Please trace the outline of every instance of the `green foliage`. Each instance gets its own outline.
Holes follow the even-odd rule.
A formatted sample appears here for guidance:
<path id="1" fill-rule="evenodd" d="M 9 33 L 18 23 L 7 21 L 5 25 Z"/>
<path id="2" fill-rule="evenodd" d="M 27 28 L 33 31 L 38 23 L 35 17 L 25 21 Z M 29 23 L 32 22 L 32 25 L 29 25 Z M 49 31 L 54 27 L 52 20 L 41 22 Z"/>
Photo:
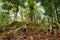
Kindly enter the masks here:
<path id="1" fill-rule="evenodd" d="M 46 14 L 51 17 L 53 16 L 51 16 L 52 14 L 52 5 L 54 5 L 54 6 L 58 4 L 59 4 L 60 1 L 58 0 L 40 0 L 42 5 L 45 9 L 46 10 Z"/>
<path id="2" fill-rule="evenodd" d="M 11 10 L 11 8 L 13 8 L 11 5 L 3 4 L 2 8 L 6 10 Z"/>
<path id="3" fill-rule="evenodd" d="M 19 5 L 20 3 L 19 4 L 20 0 L 2 0 L 3 2 L 7 2 L 6 1 L 11 3 L 14 4 Z"/>
<path id="4" fill-rule="evenodd" d="M 3 12 L 1 13 L 0 14 L 0 27 L 3 26 L 7 25 L 8 23 L 12 21 L 10 15 L 9 17 L 9 13 L 5 13 Z"/>
<path id="5" fill-rule="evenodd" d="M 21 7 L 25 8 L 24 2 L 25 3 L 26 0 L 0 0 L 3 1 L 4 4 L 3 4 L 2 9 L 8 10 L 8 11 L 12 9 L 14 9 L 13 11 L 17 13 L 19 11 L 19 6 L 21 6 Z M 14 8 L 15 8 L 15 9 Z"/>
<path id="6" fill-rule="evenodd" d="M 28 1 L 30 9 L 33 10 L 34 8 L 34 0 L 30 0 Z"/>

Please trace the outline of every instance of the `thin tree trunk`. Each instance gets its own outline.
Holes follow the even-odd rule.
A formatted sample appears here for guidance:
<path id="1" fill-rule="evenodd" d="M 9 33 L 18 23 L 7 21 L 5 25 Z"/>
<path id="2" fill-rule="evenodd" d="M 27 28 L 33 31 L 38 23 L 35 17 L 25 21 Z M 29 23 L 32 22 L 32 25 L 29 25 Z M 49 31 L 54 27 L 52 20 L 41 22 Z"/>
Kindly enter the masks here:
<path id="1" fill-rule="evenodd" d="M 52 10 L 53 20 L 54 22 L 58 22 L 57 15 L 56 11 L 54 6 L 52 6 Z"/>
<path id="2" fill-rule="evenodd" d="M 17 21 L 17 12 L 16 14 L 15 12 L 13 21 Z"/>
<path id="3" fill-rule="evenodd" d="M 21 20 L 23 23 L 23 12 L 22 14 L 23 11 L 21 7 Z"/>
<path id="4" fill-rule="evenodd" d="M 33 22 L 35 22 L 35 13 L 33 13 Z"/>

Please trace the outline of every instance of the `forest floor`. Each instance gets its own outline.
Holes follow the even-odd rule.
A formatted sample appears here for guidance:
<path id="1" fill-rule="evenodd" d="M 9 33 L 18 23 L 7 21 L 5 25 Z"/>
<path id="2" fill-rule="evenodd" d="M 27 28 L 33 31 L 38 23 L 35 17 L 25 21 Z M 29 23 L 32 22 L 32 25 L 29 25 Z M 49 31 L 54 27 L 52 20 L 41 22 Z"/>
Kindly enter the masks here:
<path id="1" fill-rule="evenodd" d="M 2 32 L 0 32 L 0 40 L 60 40 L 60 33 L 54 34 L 56 35 L 49 33 L 51 32 L 47 32 L 41 33 L 42 32 L 37 32 L 37 30 L 31 31 L 32 30 L 29 31 L 25 29 L 21 32 L 21 31 L 18 31 L 17 33 L 18 28 L 20 30 L 20 26 L 19 28 L 15 27 L 17 28 L 13 27 L 11 27 L 15 29 L 11 30 L 13 29 L 9 30 L 6 30 Z M 12 24 L 15 25 L 17 24 Z M 9 24 L 8 26 L 10 26 Z M 12 26 L 12 25 L 11 24 L 11 26 Z M 22 28 L 21 27 L 21 29 L 22 29 Z"/>
<path id="2" fill-rule="evenodd" d="M 6 34 L 3 38 L 1 35 L 0 40 L 60 40 L 60 34 L 59 34 L 55 36 L 55 35 L 43 34 L 38 33 L 34 34 L 29 34 L 24 33 L 20 34 L 16 34 L 15 36 L 11 34 Z"/>

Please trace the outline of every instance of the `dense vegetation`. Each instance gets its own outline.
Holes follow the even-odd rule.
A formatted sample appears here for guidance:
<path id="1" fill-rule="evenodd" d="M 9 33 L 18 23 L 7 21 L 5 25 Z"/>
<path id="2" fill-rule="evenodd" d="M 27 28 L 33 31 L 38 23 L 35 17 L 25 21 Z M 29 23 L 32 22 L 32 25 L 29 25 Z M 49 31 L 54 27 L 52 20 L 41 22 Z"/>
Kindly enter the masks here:
<path id="1" fill-rule="evenodd" d="M 23 39 L 30 40 L 41 40 L 39 39 L 46 40 L 59 40 L 60 36 L 60 0 L 0 0 L 1 3 L 0 8 L 0 40 L 25 40 Z"/>

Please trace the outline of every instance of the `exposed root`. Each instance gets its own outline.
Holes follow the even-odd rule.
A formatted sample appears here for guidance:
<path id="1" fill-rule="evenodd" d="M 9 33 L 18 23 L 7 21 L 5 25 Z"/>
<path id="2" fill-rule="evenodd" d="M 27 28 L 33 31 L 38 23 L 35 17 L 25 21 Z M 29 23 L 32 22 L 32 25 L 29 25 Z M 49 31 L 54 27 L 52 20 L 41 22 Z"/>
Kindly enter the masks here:
<path id="1" fill-rule="evenodd" d="M 14 30 L 10 30 L 7 32 L 2 33 L 0 36 L 0 38 L 7 37 L 5 35 L 13 33 L 14 34 L 24 26 L 22 26 Z"/>

